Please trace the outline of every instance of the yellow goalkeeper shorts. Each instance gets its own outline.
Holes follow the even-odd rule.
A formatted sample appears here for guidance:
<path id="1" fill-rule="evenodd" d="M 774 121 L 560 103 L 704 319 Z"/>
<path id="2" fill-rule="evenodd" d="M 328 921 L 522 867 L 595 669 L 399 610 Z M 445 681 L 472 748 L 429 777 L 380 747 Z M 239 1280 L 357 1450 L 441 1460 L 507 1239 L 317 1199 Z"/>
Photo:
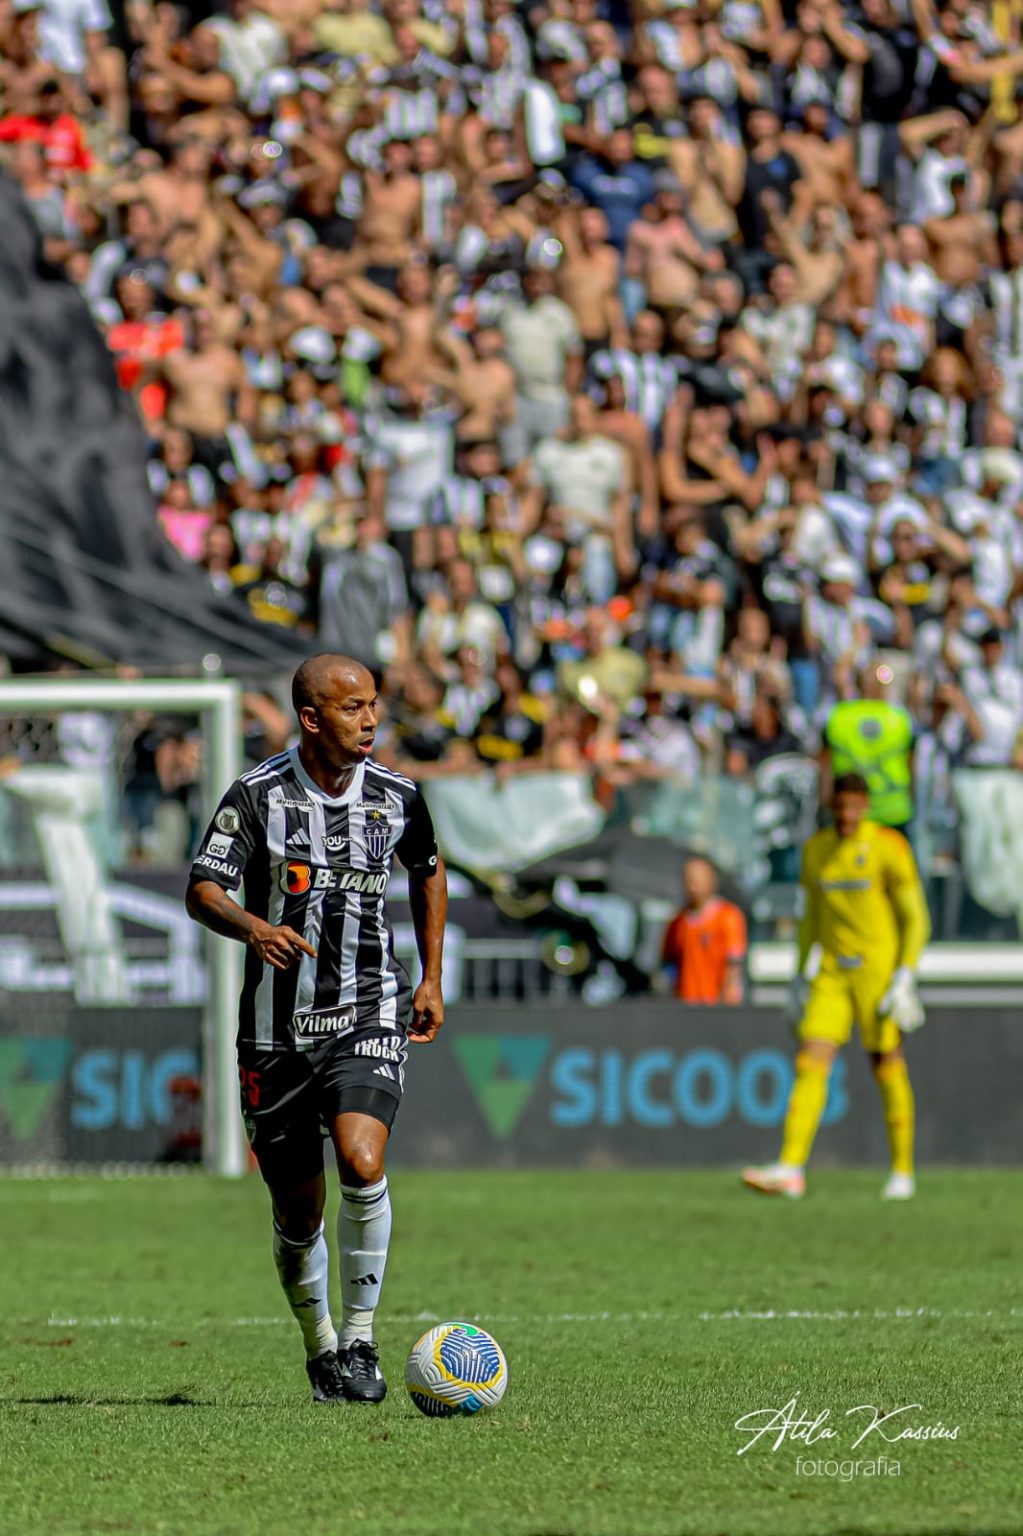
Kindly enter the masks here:
<path id="1" fill-rule="evenodd" d="M 901 1039 L 900 1031 L 890 1017 L 879 1017 L 879 1004 L 891 981 L 892 965 L 886 964 L 883 968 L 865 964 L 854 970 L 823 969 L 812 982 L 808 1002 L 798 1032 L 801 1041 L 824 1040 L 842 1047 L 848 1042 L 854 1023 L 858 1024 L 863 1048 L 870 1053 L 883 1053 L 897 1049 Z"/>

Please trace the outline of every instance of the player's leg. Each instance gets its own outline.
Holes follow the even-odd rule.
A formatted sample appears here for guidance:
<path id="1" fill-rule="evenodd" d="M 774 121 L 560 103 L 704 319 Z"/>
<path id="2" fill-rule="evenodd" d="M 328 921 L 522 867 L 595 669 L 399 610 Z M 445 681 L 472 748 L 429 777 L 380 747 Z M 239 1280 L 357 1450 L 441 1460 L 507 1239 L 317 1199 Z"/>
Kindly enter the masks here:
<path id="1" fill-rule="evenodd" d="M 284 1294 L 301 1330 L 314 1402 L 338 1402 L 344 1398 L 337 1358 L 337 1338 L 330 1315 L 328 1298 L 329 1258 L 324 1235 L 323 1215 L 325 1199 L 323 1144 L 312 1100 L 312 1083 L 305 1063 L 295 1061 L 286 1053 L 261 1053 L 241 1062 L 243 1113 L 248 1136 L 262 1176 L 270 1192 L 273 1221 L 272 1254 Z"/>
<path id="2" fill-rule="evenodd" d="M 914 1151 L 915 1117 L 915 1102 L 906 1062 L 901 1048 L 895 1051 L 871 1054 L 871 1060 L 881 1099 L 890 1149 L 891 1164 L 890 1173 L 882 1192 L 882 1198 L 890 1200 L 911 1199 L 915 1194 Z"/>
<path id="3" fill-rule="evenodd" d="M 871 980 L 869 990 L 865 987 L 861 1015 L 861 1038 L 868 1053 L 880 1094 L 890 1150 L 890 1173 L 882 1192 L 883 1199 L 910 1199 L 915 1193 L 914 1154 L 915 1119 L 915 1102 L 902 1045 L 902 1035 L 893 1020 L 878 1016 L 878 1004 L 887 989 L 889 977 L 887 968 Z"/>
<path id="4" fill-rule="evenodd" d="M 343 1098 L 344 1108 L 331 1124 L 341 1188 L 338 1228 L 342 1298 L 342 1313 L 338 1356 L 347 1395 L 354 1400 L 376 1402 L 383 1399 L 387 1386 L 380 1371 L 374 1336 L 374 1319 L 380 1297 L 389 1248 L 392 1221 L 390 1197 L 383 1161 L 396 1099 L 378 1089 L 347 1091 Z"/>
<path id="5" fill-rule="evenodd" d="M 391 1232 L 391 1205 L 384 1164 L 386 1146 L 403 1091 L 406 1042 L 404 1031 L 389 1021 L 380 1021 L 377 1028 L 365 1027 L 334 1045 L 317 1065 L 319 1116 L 334 1144 L 341 1190 L 338 1230 L 343 1313 L 337 1354 L 346 1394 L 353 1401 L 380 1402 L 387 1388 L 379 1367 L 373 1327 L 383 1281 Z"/>
<path id="6" fill-rule="evenodd" d="M 805 1192 L 805 1168 L 827 1101 L 829 1079 L 834 1059 L 851 1032 L 853 1013 L 849 987 L 843 977 L 825 971 L 815 978 L 799 1032 L 800 1044 L 795 1063 L 795 1077 L 787 1105 L 780 1156 L 776 1163 L 743 1170 L 742 1183 L 757 1192 L 799 1198 Z"/>
<path id="7" fill-rule="evenodd" d="M 282 1289 L 301 1330 L 307 1357 L 307 1370 L 313 1389 L 313 1402 L 334 1402 L 344 1398 L 337 1358 L 337 1337 L 329 1310 L 329 1257 L 324 1228 L 325 1179 L 322 1172 L 300 1185 L 287 1180 L 269 1184 L 273 1210 L 273 1254 Z M 322 1141 L 318 1138 L 317 1150 L 322 1165 Z"/>

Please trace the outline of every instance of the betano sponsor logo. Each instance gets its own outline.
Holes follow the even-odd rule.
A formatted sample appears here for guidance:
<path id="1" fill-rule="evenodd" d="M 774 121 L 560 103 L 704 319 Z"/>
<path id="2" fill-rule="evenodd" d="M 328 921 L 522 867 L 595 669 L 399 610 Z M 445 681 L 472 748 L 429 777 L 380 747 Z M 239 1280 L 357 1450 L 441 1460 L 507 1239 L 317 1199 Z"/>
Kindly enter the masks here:
<path id="1" fill-rule="evenodd" d="M 334 868 L 291 861 L 282 867 L 280 878 L 281 888 L 290 895 L 300 895 L 310 891 L 349 892 L 379 896 L 385 895 L 389 877 L 387 871 L 365 871 L 343 866 Z"/>

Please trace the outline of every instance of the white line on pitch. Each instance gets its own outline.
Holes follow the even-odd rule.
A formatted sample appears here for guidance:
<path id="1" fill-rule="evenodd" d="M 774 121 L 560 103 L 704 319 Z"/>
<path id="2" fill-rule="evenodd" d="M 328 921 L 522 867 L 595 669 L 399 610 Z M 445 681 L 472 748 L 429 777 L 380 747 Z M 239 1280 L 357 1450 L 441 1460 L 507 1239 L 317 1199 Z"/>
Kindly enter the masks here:
<path id="1" fill-rule="evenodd" d="M 1001 1320 L 1023 1316 L 1023 1308 L 991 1309 L 950 1309 L 923 1306 L 888 1309 L 782 1309 L 702 1311 L 694 1319 L 700 1323 L 797 1321 L 802 1322 L 949 1320 Z M 292 1324 L 285 1315 L 177 1320 L 124 1316 L 86 1317 L 51 1315 L 45 1325 L 56 1328 L 155 1328 L 182 1329 L 207 1327 L 272 1328 Z M 680 1311 L 656 1311 L 525 1314 L 458 1314 L 464 1321 L 504 1324 L 644 1323 L 685 1322 L 688 1315 Z M 382 1314 L 383 1322 L 399 1324 L 434 1323 L 450 1320 L 436 1312 L 424 1311 L 416 1313 Z"/>

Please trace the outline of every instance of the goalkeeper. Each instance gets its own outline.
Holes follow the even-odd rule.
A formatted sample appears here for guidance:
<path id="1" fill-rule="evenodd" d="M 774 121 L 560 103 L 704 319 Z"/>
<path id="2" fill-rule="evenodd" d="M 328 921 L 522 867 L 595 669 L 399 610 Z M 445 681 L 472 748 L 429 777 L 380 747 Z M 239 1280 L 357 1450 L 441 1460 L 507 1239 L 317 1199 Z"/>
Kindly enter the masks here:
<path id="1" fill-rule="evenodd" d="M 797 1198 L 805 1192 L 804 1170 L 825 1105 L 832 1062 L 857 1023 L 879 1087 L 891 1151 L 891 1170 L 882 1198 L 909 1199 L 915 1192 L 913 1165 L 914 1101 L 902 1047 L 902 1035 L 918 1028 L 925 1020 L 916 988 L 915 970 L 929 934 L 929 918 L 912 851 L 902 834 L 867 820 L 868 788 L 862 776 L 849 773 L 835 780 L 832 802 L 834 826 L 815 833 L 804 849 L 801 877 L 805 901 L 790 1007 L 791 1022 L 799 1024 L 796 1075 L 788 1104 L 779 1163 L 743 1170 L 743 1184 L 757 1191 Z"/>

